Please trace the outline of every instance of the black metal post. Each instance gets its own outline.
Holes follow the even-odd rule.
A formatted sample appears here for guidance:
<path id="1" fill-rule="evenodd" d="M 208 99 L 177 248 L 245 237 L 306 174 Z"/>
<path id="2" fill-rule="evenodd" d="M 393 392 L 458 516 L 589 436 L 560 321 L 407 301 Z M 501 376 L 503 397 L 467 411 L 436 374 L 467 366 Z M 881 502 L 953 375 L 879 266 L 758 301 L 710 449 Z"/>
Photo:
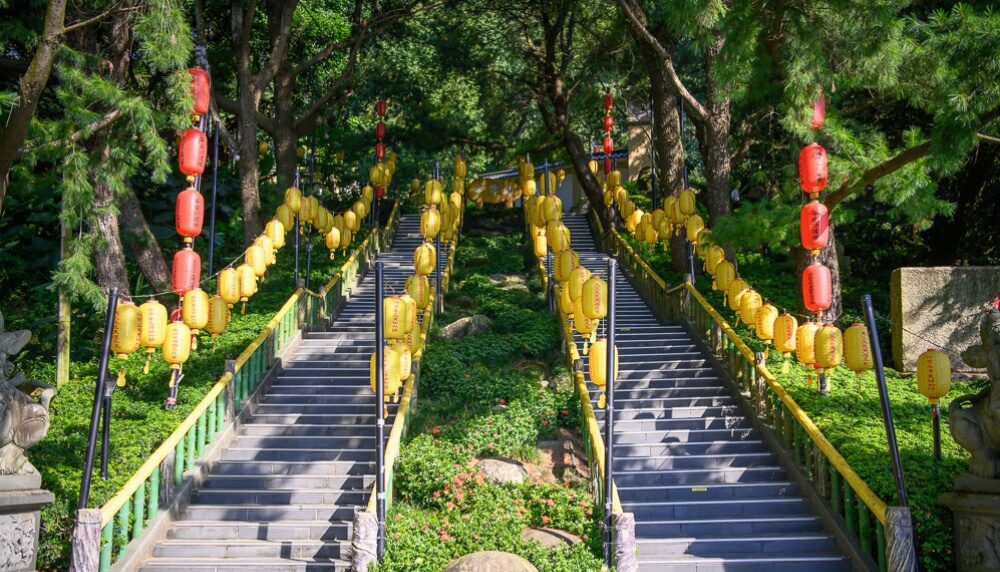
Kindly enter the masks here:
<path id="1" fill-rule="evenodd" d="M 553 266 L 554 262 L 551 250 L 547 248 L 546 253 L 546 270 L 547 274 L 546 293 L 550 313 L 555 313 L 556 306 L 556 302 L 553 294 L 554 290 L 553 285 Z"/>
<path id="2" fill-rule="evenodd" d="M 441 299 L 442 279 L 441 256 L 441 246 L 440 231 L 435 237 L 435 265 L 436 287 L 435 310 L 439 313 L 443 311 L 443 300 Z"/>
<path id="3" fill-rule="evenodd" d="M 216 215 L 218 167 L 219 134 L 220 124 L 217 120 L 214 125 L 213 142 L 212 179 L 212 192 L 210 204 L 209 221 L 209 229 L 208 272 L 209 276 L 214 274 L 215 221 Z"/>
<path id="4" fill-rule="evenodd" d="M 550 194 L 549 185 L 549 162 L 547 158 L 546 159 L 543 166 L 544 180 L 543 187 L 544 195 L 547 196 Z"/>
<path id="5" fill-rule="evenodd" d="M 314 246 L 312 241 L 306 242 L 307 259 L 305 281 L 305 287 L 308 291 L 310 285 L 311 265 L 311 257 L 313 250 Z"/>
<path id="6" fill-rule="evenodd" d="M 931 413 L 932 417 L 933 439 L 933 449 L 935 461 L 941 461 L 941 438 L 940 415 L 940 405 L 936 403 L 932 405 Z"/>
<path id="7" fill-rule="evenodd" d="M 376 403 L 375 407 L 376 425 L 376 488 L 377 544 L 377 558 L 381 562 L 385 543 L 385 514 L 386 510 L 384 452 L 384 431 L 385 427 L 384 410 L 384 348 L 383 299 L 383 281 L 384 265 L 383 261 L 377 261 L 375 266 L 376 274 L 375 316 L 376 336 L 375 344 L 376 364 Z"/>
<path id="8" fill-rule="evenodd" d="M 97 439 L 98 425 L 100 419 L 102 400 L 104 392 L 115 313 L 118 302 L 118 288 L 112 288 L 109 296 L 104 335 L 97 382 L 95 388 L 95 392 L 90 425 L 88 435 L 88 444 L 85 456 L 85 465 L 77 508 L 82 509 L 86 508 L 89 498 L 91 480 Z"/>
<path id="9" fill-rule="evenodd" d="M 294 287 L 297 288 L 300 280 L 299 255 L 300 240 L 299 231 L 300 225 L 298 212 L 294 216 L 294 228 L 293 230 L 295 239 L 294 242 Z"/>
<path id="10" fill-rule="evenodd" d="M 651 191 L 653 208 L 655 209 L 658 205 L 657 198 L 657 177 L 656 162 L 657 158 L 656 154 L 655 137 L 656 133 L 655 110 L 654 99 L 651 92 L 649 99 L 650 119 L 650 145 L 651 167 Z"/>
<path id="11" fill-rule="evenodd" d="M 103 410 L 102 417 L 102 436 L 101 465 L 100 470 L 102 479 L 106 480 L 108 476 L 109 447 L 110 429 L 110 418 L 112 406 L 112 390 L 109 388 L 104 391 L 102 399 L 102 406 Z"/>
<path id="12" fill-rule="evenodd" d="M 883 360 L 880 348 L 877 327 L 870 293 L 862 296 L 862 305 L 866 320 L 872 349 L 875 372 L 880 398 L 883 419 L 898 497 L 900 506 L 908 508 L 908 496 L 901 464 L 887 388 Z"/>
<path id="13" fill-rule="evenodd" d="M 604 560 L 606 565 L 611 566 L 612 555 L 611 546 L 612 538 L 613 484 L 613 456 L 615 357 L 616 269 L 617 261 L 611 257 L 608 261 L 608 286 L 609 290 L 608 299 L 609 306 L 607 320 L 606 357 L 605 416 L 605 456 L 604 479 Z"/>
<path id="14" fill-rule="evenodd" d="M 694 244 L 685 238 L 686 252 L 687 259 L 688 265 L 688 271 L 691 277 L 692 284 L 696 281 L 696 269 L 694 251 Z"/>

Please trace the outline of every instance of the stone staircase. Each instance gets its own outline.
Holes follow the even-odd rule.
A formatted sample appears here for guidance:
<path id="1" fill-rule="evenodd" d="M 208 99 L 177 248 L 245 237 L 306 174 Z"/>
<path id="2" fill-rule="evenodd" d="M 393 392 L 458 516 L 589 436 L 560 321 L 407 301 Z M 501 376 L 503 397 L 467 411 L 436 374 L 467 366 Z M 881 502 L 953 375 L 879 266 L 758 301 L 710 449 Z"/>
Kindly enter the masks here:
<path id="1" fill-rule="evenodd" d="M 798 488 L 751 422 L 705 354 L 682 325 L 660 323 L 619 268 L 617 280 L 616 344 L 619 349 L 620 372 L 615 391 L 614 478 L 624 510 L 635 514 L 640 568 L 642 572 L 850 571 L 851 563 Z M 562 220 L 571 231 L 572 243 L 587 268 L 606 278 L 608 257 L 597 252 L 586 216 L 565 214 Z M 591 384 L 591 397 L 603 432 L 604 411 L 597 409 L 598 390 Z"/>
<path id="2" fill-rule="evenodd" d="M 153 550 L 153 557 L 140 566 L 143 571 L 337 571 L 350 570 L 350 538 L 354 511 L 367 504 L 375 475 L 375 399 L 369 383 L 369 357 L 374 348 L 374 271 L 370 271 L 354 291 L 337 318 L 326 331 L 308 333 L 257 406 L 217 463 L 208 468 L 208 478 Z M 401 217 L 393 247 L 378 258 L 385 263 L 385 292 L 401 292 L 412 269 L 413 250 L 421 243 L 418 214 Z M 386 438 L 398 405 L 389 403 Z M 445 243 L 438 254 L 443 268 L 449 252 Z"/>

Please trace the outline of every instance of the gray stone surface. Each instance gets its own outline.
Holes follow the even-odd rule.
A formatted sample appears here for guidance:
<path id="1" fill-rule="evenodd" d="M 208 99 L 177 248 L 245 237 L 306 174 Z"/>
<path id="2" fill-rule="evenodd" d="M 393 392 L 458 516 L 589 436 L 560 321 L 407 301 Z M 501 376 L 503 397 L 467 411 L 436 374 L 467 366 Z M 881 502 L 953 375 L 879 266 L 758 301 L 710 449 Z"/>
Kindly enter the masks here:
<path id="1" fill-rule="evenodd" d="M 48 491 L 40 490 L 12 492 L 0 492 L 0 572 L 8 572 L 28 570 L 34 570 L 36 558 L 40 520 L 40 511 L 43 505 L 52 502 L 54 496 Z"/>
<path id="2" fill-rule="evenodd" d="M 487 480 L 503 483 L 523 483 L 527 477 L 527 472 L 521 464 L 511 459 L 503 458 L 486 458 L 478 460 L 478 466 Z"/>
<path id="3" fill-rule="evenodd" d="M 441 333 L 442 337 L 448 339 L 456 339 L 478 334 L 484 333 L 490 330 L 491 322 L 488 317 L 478 314 L 461 318 L 442 328 Z"/>
<path id="4" fill-rule="evenodd" d="M 530 563 L 519 556 L 505 552 L 493 551 L 482 551 L 463 556 L 451 562 L 445 567 L 444 572 L 537 572 L 536 568 Z"/>
<path id="5" fill-rule="evenodd" d="M 956 556 L 956 572 L 994 572 L 1000 569 L 1000 555 L 996 547 L 1000 545 L 1000 495 L 953 492 L 941 495 L 940 501 L 954 512 L 954 552 Z"/>
<path id="6" fill-rule="evenodd" d="M 915 371 L 918 356 L 933 345 L 921 337 L 952 350 L 948 352 L 955 372 L 975 372 L 980 371 L 965 364 L 956 352 L 978 341 L 978 327 L 984 304 L 996 298 L 1000 281 L 1000 267 L 942 267 L 914 268 L 904 267 L 894 271 L 890 281 L 893 357 L 897 369 L 904 371 Z"/>
<path id="7" fill-rule="evenodd" d="M 529 528 L 524 532 L 523 537 L 526 540 L 534 540 L 539 542 L 542 547 L 551 549 L 561 546 L 569 546 L 581 542 L 581 538 L 568 532 L 562 530 L 547 528 Z"/>
<path id="8" fill-rule="evenodd" d="M 36 471 L 22 474 L 0 475 L 0 492 L 7 491 L 21 491 L 38 489 L 41 485 L 41 475 Z"/>
<path id="9" fill-rule="evenodd" d="M 352 570 L 356 572 L 368 572 L 370 564 L 376 562 L 378 526 L 376 515 L 370 512 L 358 511 L 355 515 L 353 523 L 351 544 L 352 548 Z"/>
<path id="10" fill-rule="evenodd" d="M 975 394 L 968 394 L 957 397 L 951 401 L 948 407 L 949 429 L 954 441 L 971 453 L 969 468 L 971 474 L 988 480 L 1000 479 L 1000 311 L 993 309 L 982 318 L 979 330 L 981 342 L 962 352 L 962 358 L 966 364 L 972 367 L 985 368 L 989 376 L 990 384 Z"/>
<path id="11" fill-rule="evenodd" d="M 629 512 L 612 515 L 612 537 L 613 563 L 617 572 L 639 572 L 637 553 L 638 549 L 635 528 L 635 518 L 633 513 Z"/>

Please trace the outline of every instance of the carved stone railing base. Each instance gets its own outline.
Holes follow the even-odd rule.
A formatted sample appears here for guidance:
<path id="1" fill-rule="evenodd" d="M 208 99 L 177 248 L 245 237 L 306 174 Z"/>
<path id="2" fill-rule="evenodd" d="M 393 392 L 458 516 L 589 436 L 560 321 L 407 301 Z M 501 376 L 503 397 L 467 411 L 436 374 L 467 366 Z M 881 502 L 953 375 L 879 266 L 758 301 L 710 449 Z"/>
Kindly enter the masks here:
<path id="1" fill-rule="evenodd" d="M 612 514 L 613 560 L 617 572 L 638 572 L 639 568 L 637 558 L 637 541 L 635 531 L 635 518 L 633 513 Z"/>
<path id="2" fill-rule="evenodd" d="M 956 492 L 945 493 L 939 497 L 939 501 L 951 509 L 954 516 L 954 553 L 956 557 L 956 571 L 961 572 L 983 572 L 1000 570 L 1000 508 L 1000 482 L 990 479 L 984 479 L 968 475 L 964 475 L 956 481 Z"/>
<path id="3" fill-rule="evenodd" d="M 5 476 L 0 476 L 0 572 L 34 570 L 37 556 L 40 519 L 40 512 L 43 506 L 54 501 L 54 496 L 51 492 L 41 489 L 17 490 L 3 490 Z"/>
<path id="4" fill-rule="evenodd" d="M 352 545 L 352 572 L 368 572 L 369 565 L 377 560 L 377 546 L 378 524 L 375 513 L 362 511 L 357 511 L 355 515 L 353 524 Z"/>

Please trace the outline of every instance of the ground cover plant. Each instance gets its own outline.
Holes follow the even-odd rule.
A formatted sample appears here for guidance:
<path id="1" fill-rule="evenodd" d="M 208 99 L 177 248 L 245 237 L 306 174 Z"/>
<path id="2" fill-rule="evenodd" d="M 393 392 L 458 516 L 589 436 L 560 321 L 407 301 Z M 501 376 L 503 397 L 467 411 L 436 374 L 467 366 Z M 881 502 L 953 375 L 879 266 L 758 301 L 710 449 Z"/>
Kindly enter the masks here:
<path id="1" fill-rule="evenodd" d="M 923 566 L 927 571 L 948 570 L 954 567 L 951 512 L 936 501 L 939 494 L 952 489 L 954 479 L 966 469 L 970 456 L 951 439 L 947 424 L 947 403 L 961 395 L 978 391 L 982 382 L 954 382 L 949 394 L 942 399 L 942 459 L 936 463 L 933 458 L 931 419 L 927 399 L 916 391 L 915 377 L 886 367 L 886 375 L 898 444 Z M 870 371 L 858 376 L 842 365 L 828 374 L 829 393 L 825 396 L 818 394 L 815 374 L 790 357 L 787 372 L 780 354 L 771 350 L 768 361 L 769 369 L 877 495 L 891 505 L 896 503 L 897 496 L 874 373 Z M 795 287 L 794 268 L 790 261 L 756 252 L 739 252 L 737 256 L 741 276 L 767 300 L 798 314 L 799 295 Z M 888 309 L 887 285 L 880 286 L 870 280 L 853 278 L 843 284 L 845 305 L 842 322 L 845 326 L 861 319 L 860 296 L 871 292 L 876 308 Z M 700 271 L 696 286 L 754 351 L 764 351 L 765 346 L 723 301 L 722 293 L 712 290 L 712 278 Z M 638 243 L 624 232 L 625 238 L 658 274 L 672 284 L 680 283 L 682 276 L 672 270 L 669 250 Z M 880 320 L 878 325 L 884 356 L 889 350 L 889 324 Z"/>
<path id="2" fill-rule="evenodd" d="M 464 235 L 456 252 L 455 275 L 438 328 L 460 317 L 479 313 L 492 321 L 491 331 L 450 341 L 434 334 L 422 359 L 418 406 L 408 441 L 403 446 L 394 479 L 396 500 L 387 518 L 387 551 L 378 571 L 437 572 L 456 557 L 481 550 L 501 550 L 521 555 L 543 572 L 576 572 L 601 569 L 598 509 L 582 479 L 504 484 L 487 481 L 475 466 L 476 457 L 508 457 L 529 462 L 538 459 L 537 440 L 555 438 L 558 428 L 578 426 L 579 407 L 560 353 L 560 331 L 537 287 L 510 286 L 531 281 L 530 259 L 525 254 L 520 211 L 489 209 L 483 211 L 467 210 Z M 584 539 L 571 547 L 548 549 L 521 537 L 527 527 L 557 527 Z M 516 282 L 496 283 L 488 277 L 498 274 L 513 277 Z"/>
<path id="3" fill-rule="evenodd" d="M 204 333 L 199 336 L 198 348 L 185 365 L 176 409 L 167 412 L 162 406 L 167 391 L 168 365 L 155 353 L 148 374 L 143 374 L 144 354 L 140 351 L 125 360 L 112 360 L 112 376 L 122 364 L 126 372 L 127 385 L 114 393 L 109 454 L 109 478 L 103 481 L 95 469 L 89 505 L 97 508 L 113 495 L 193 409 L 223 373 L 225 360 L 236 358 L 259 334 L 292 293 L 294 258 L 291 248 L 287 247 L 277 254 L 277 262 L 270 270 L 242 314 L 239 305 L 234 306 L 232 322 L 225 332 L 214 340 Z M 46 506 L 42 512 L 40 552 L 37 565 L 40 570 L 65 570 L 69 562 L 69 543 L 74 525 L 98 365 L 95 360 L 73 363 L 71 380 L 60 387 L 51 407 L 51 427 L 45 439 L 30 450 L 29 458 L 42 474 L 42 486 L 55 494 L 55 502 Z M 310 276 L 310 288 L 319 289 L 347 259 L 344 254 L 330 260 L 318 247 L 314 253 Z M 52 380 L 54 365 L 33 362 L 29 366 L 31 376 Z M 214 292 L 215 284 L 206 284 L 206 288 Z M 355 248 L 365 237 L 361 236 L 354 243 Z"/>

